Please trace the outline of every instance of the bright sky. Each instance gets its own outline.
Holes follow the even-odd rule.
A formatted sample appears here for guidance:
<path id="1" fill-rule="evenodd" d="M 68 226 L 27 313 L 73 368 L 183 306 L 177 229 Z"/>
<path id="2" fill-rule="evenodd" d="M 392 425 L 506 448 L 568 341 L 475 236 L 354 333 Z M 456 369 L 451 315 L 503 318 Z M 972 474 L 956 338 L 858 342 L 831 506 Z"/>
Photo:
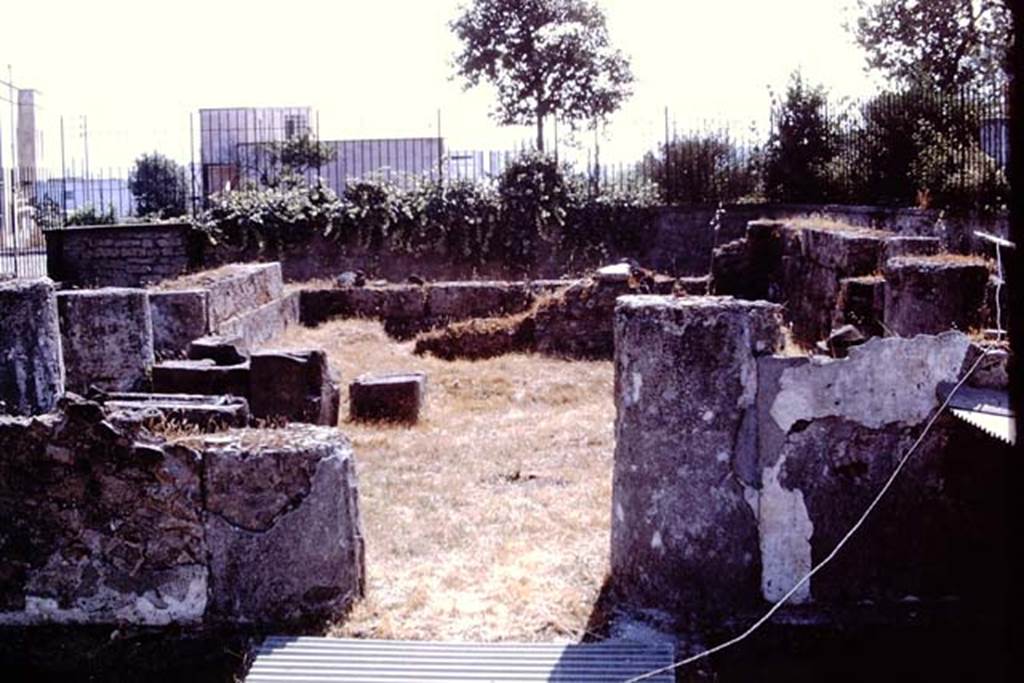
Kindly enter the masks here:
<path id="1" fill-rule="evenodd" d="M 436 135 L 438 110 L 449 149 L 506 149 L 530 137 L 530 128 L 498 128 L 487 115 L 493 101 L 487 88 L 466 92 L 451 77 L 450 59 L 458 44 L 446 27 L 465 0 L 358 0 L 266 2 L 254 0 L 84 0 L 72 1 L 22 0 L 5 6 L 0 42 L 0 80 L 6 80 L 9 63 L 16 86 L 38 89 L 45 163 L 59 163 L 59 116 L 63 114 L 68 161 L 83 156 L 82 115 L 88 116 L 90 166 L 128 165 L 137 154 L 155 148 L 188 161 L 189 112 L 205 107 L 310 105 L 318 111 L 322 139 Z M 836 96 L 868 95 L 877 85 L 863 70 L 864 58 L 842 26 L 853 15 L 852 0 L 598 0 L 606 13 L 612 42 L 630 56 L 636 80 L 633 98 L 612 118 L 601 140 L 604 159 L 633 160 L 663 136 L 665 106 L 681 130 L 706 119 L 730 120 L 739 131 L 756 119 L 763 131 L 769 106 L 768 87 L 783 90 L 789 73 L 799 66 L 810 80 L 825 83 Z M 0 108 L 6 157 L 9 153 L 8 113 Z"/>

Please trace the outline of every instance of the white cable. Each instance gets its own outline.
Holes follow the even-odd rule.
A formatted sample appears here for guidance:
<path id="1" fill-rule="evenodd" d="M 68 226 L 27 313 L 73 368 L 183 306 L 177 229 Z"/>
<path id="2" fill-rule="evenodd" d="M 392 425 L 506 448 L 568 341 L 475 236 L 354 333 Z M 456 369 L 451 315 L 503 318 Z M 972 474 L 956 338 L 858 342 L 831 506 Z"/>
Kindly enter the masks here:
<path id="1" fill-rule="evenodd" d="M 903 456 L 886 482 L 858 520 L 840 540 L 829 554 L 808 572 L 761 617 L 743 632 L 729 640 L 699 653 L 667 666 L 628 679 L 625 683 L 634 683 L 665 673 L 707 657 L 741 642 L 754 633 L 765 623 L 808 581 L 819 571 L 829 563 L 863 524 L 891 487 L 907 461 L 930 431 L 934 423 L 946 408 L 954 396 L 991 351 L 985 350 L 957 383 L 928 421 L 921 433 Z"/>

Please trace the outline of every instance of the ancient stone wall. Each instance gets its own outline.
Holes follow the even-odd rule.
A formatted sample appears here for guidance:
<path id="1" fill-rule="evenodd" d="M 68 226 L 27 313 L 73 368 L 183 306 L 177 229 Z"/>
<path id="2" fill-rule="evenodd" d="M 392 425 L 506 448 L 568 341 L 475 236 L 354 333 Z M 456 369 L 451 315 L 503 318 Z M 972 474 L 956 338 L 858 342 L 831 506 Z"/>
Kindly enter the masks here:
<path id="1" fill-rule="evenodd" d="M 190 241 L 190 226 L 186 223 L 164 223 L 160 224 L 136 224 L 105 226 L 85 226 L 46 231 L 47 251 L 47 270 L 51 278 L 67 286 L 94 287 L 112 286 L 121 287 L 139 287 L 178 276 L 199 265 Z"/>
<path id="2" fill-rule="evenodd" d="M 79 227 L 46 232 L 49 272 L 53 279 L 72 286 L 143 286 L 193 270 L 200 270 L 238 261 L 280 261 L 286 281 L 300 281 L 333 276 L 346 270 L 364 270 L 372 276 L 402 283 L 410 273 L 432 280 L 551 278 L 583 273 L 603 264 L 595 260 L 579 260 L 578 254 L 566 253 L 552 245 L 541 244 L 538 262 L 526 270 L 502 262 L 470 263 L 444 256 L 366 251 L 316 237 L 270 254 L 193 242 L 187 223 Z M 600 255 L 600 261 L 634 258 L 645 268 L 677 276 L 703 275 L 709 273 L 712 248 L 743 236 L 749 220 L 821 216 L 857 226 L 888 230 L 900 234 L 938 237 L 949 251 L 965 253 L 983 248 L 972 232 L 979 229 L 1008 237 L 1008 224 L 1005 217 L 953 216 L 940 217 L 938 211 L 858 206 L 761 204 L 738 204 L 724 206 L 715 230 L 712 225 L 718 206 L 662 207 L 633 251 Z"/>
<path id="3" fill-rule="evenodd" d="M 669 606 L 678 611 L 717 614 L 724 609 L 751 609 L 781 598 L 816 564 L 822 561 L 853 526 L 920 435 L 948 389 L 981 354 L 959 331 L 933 336 L 875 338 L 851 349 L 844 359 L 775 353 L 764 303 L 715 298 L 624 297 L 616 311 L 616 443 L 612 520 L 612 583 L 626 604 L 636 607 Z M 1001 522 L 1001 488 L 1011 447 L 946 414 L 937 420 L 880 506 L 836 560 L 793 595 L 793 602 L 829 605 L 938 600 L 974 592 L 987 568 L 1000 562 L 1000 550 L 985 539 Z M 1006 390 L 1005 353 L 994 353 L 968 384 Z"/>
<path id="4" fill-rule="evenodd" d="M 756 471 L 756 429 L 757 357 L 774 352 L 781 344 L 781 313 L 779 305 L 720 297 L 629 296 L 620 298 L 615 311 L 615 351 L 616 444 L 613 481 L 611 560 L 612 582 L 619 597 L 632 606 L 682 610 L 722 610 L 756 600 L 759 576 L 757 516 L 747 500 L 747 490 Z"/>
<path id="5" fill-rule="evenodd" d="M 46 278 L 27 280 L 0 280 L 0 369 L 0 411 L 18 415 L 30 415 L 50 412 L 63 392 L 65 377 L 55 291 L 52 281 Z"/>
<path id="6" fill-rule="evenodd" d="M 336 429 L 296 426 L 274 430 L 238 430 L 168 443 L 154 438 L 130 422 L 107 422 L 99 405 L 68 396 L 58 412 L 33 418 L 0 417 L 0 557 L 5 558 L 0 578 L 0 625 L 85 624 L 253 624 L 280 627 L 340 616 L 363 591 L 363 555 L 351 445 Z"/>

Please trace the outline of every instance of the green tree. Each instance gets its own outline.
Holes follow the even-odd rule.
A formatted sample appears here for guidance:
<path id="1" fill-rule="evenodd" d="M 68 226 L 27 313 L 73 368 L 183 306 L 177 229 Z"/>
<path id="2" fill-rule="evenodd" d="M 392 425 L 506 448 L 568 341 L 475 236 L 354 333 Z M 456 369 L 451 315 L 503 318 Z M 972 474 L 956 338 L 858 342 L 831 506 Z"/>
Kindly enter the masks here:
<path id="1" fill-rule="evenodd" d="M 300 136 L 284 141 L 270 143 L 268 150 L 269 162 L 275 166 L 280 166 L 289 174 L 300 175 L 311 170 L 317 170 L 335 159 L 335 151 L 332 146 L 314 139 L 308 132 Z"/>
<path id="2" fill-rule="evenodd" d="M 628 59 L 611 46 L 604 15 L 591 0 L 475 0 L 450 26 L 463 44 L 455 59 L 457 74 L 466 80 L 468 89 L 485 80 L 497 88 L 498 100 L 495 116 L 503 125 L 535 124 L 537 150 L 544 150 L 544 119 L 551 116 L 574 127 L 578 121 L 597 122 L 614 112 L 629 95 L 633 78 Z"/>
<path id="3" fill-rule="evenodd" d="M 765 193 L 772 201 L 803 202 L 820 202 L 829 199 L 833 189 L 830 180 L 830 165 L 835 155 L 834 145 L 826 110 L 827 96 L 823 86 L 806 84 L 799 72 L 793 72 L 784 99 L 773 106 L 773 129 L 765 153 Z"/>
<path id="4" fill-rule="evenodd" d="M 946 91 L 972 83 L 1004 83 L 1007 75 L 1007 59 L 1011 28 L 1009 3 L 1004 0 L 858 0 L 859 17 L 852 28 L 858 44 L 868 52 L 868 68 L 878 69 L 895 81 L 904 85 L 916 83 Z"/>
<path id="5" fill-rule="evenodd" d="M 139 216 L 174 217 L 186 214 L 187 200 L 189 195 L 187 182 L 184 169 L 174 161 L 161 154 L 155 152 L 151 154 L 144 154 L 137 159 L 129 178 L 129 188 L 135 198 Z"/>
<path id="6" fill-rule="evenodd" d="M 662 143 L 660 155 L 649 151 L 641 162 L 641 167 L 658 185 L 663 201 L 670 203 L 706 203 L 722 201 L 734 201 L 755 195 L 758 189 L 757 160 L 756 151 L 741 150 L 724 132 L 680 136 L 670 141 L 667 147 Z"/>

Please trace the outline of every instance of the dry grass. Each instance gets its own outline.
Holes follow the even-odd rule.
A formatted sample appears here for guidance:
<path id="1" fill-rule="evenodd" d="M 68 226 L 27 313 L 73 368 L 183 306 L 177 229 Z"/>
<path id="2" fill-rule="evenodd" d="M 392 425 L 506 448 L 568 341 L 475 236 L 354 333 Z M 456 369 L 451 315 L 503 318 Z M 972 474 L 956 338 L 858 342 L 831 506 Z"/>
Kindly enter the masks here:
<path id="1" fill-rule="evenodd" d="M 580 638 L 607 570 L 614 412 L 611 362 L 570 362 L 517 353 L 483 361 L 448 361 L 412 355 L 412 344 L 389 341 L 378 322 L 337 321 L 312 329 L 292 329 L 278 343 L 282 345 L 324 347 L 345 385 L 362 372 L 423 371 L 428 375 L 427 405 L 421 423 L 413 428 L 346 423 L 347 396 L 343 397 L 341 429 L 354 440 L 367 563 L 367 596 L 331 634 L 374 638 L 544 641 Z"/>
<path id="2" fill-rule="evenodd" d="M 894 233 L 864 226 L 857 226 L 837 220 L 828 215 L 816 215 L 785 219 L 784 223 L 798 228 L 834 231 L 856 236 L 875 237 L 881 238 L 892 237 Z"/>

